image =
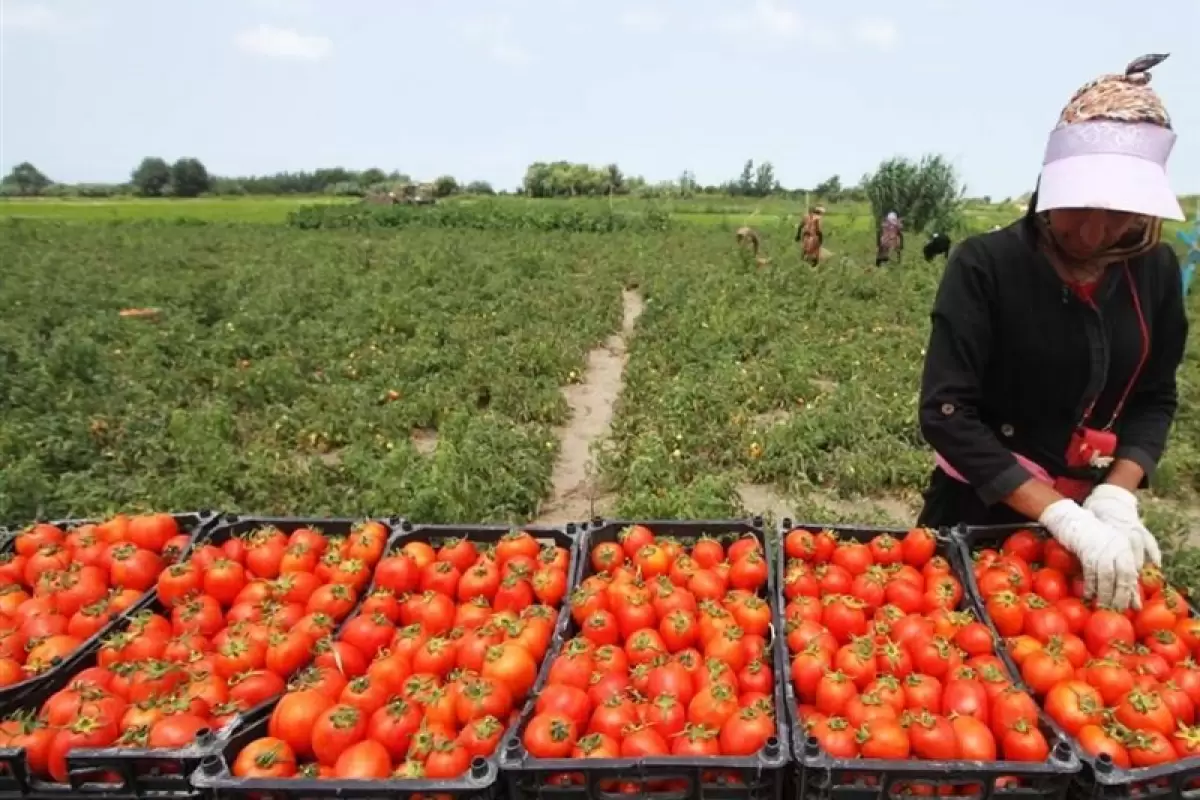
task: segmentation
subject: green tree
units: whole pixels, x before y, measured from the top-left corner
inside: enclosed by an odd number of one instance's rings
[[[748,159],[745,163],[741,174],[735,185],[738,194],[750,195],[754,188],[754,163],[752,159]]]
[[[606,183],[605,192],[622,193],[625,189],[625,180],[622,172],[617,164],[613,163],[605,167],[606,179]]]
[[[150,197],[162,196],[172,181],[172,173],[171,168],[164,159],[156,157],[146,157],[131,174],[131,181],[138,195]]]
[[[679,192],[682,197],[691,197],[696,193],[698,186],[696,179],[693,172],[689,170],[685,170],[681,174],[678,180]]]
[[[599,169],[586,164],[559,161],[550,163],[536,162],[528,166],[522,185],[522,192],[530,197],[551,197],[607,194],[611,191],[617,193],[628,193],[638,185],[637,178],[624,176],[617,165],[611,164]]]
[[[775,189],[777,185],[774,173],[773,166],[770,162],[762,162],[757,168],[755,172],[753,192],[755,196],[764,197],[770,195]]]
[[[19,195],[37,195],[50,186],[52,181],[32,164],[28,162],[22,162],[14,167],[10,173],[0,183],[6,186],[13,187]]]
[[[469,182],[465,188],[465,192],[469,194],[480,195],[492,195],[496,193],[488,181],[476,180]]]
[[[830,200],[835,200],[839,199],[843,191],[842,183],[839,175],[835,175],[818,184],[813,190],[813,193],[822,198]]]
[[[433,183],[433,193],[435,197],[440,198],[447,197],[458,192],[459,188],[457,181],[454,177],[447,175],[437,177]]]
[[[358,183],[363,186],[369,186],[383,182],[387,179],[387,175],[381,169],[375,168],[368,168],[358,175]]]
[[[174,195],[181,197],[196,197],[210,189],[211,179],[204,165],[196,158],[180,158],[171,168],[171,187]]]
[[[959,228],[962,220],[961,213],[965,188],[960,182],[954,167],[942,155],[926,155],[917,164],[900,156],[882,163],[874,173],[865,178],[863,185],[878,227],[888,212],[894,211],[901,216],[907,230],[914,233],[926,230],[949,232]]]

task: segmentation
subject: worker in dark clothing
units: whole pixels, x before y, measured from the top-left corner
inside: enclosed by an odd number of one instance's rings
[[[1148,70],[1166,57],[1152,56],[1135,61],[1123,75],[1107,75],[1083,87],[1069,102],[1049,140],[1037,191],[1024,218],[1005,228],[965,239],[950,257],[935,302],[923,376],[919,415],[922,434],[938,455],[919,520],[921,525],[995,524],[1036,520],[1080,559],[1089,596],[1118,609],[1138,605],[1136,582],[1144,561],[1161,562],[1158,544],[1140,520],[1135,490],[1146,485],[1162,455],[1177,406],[1176,375],[1188,337],[1178,258],[1160,238],[1163,219],[1184,219],[1164,167],[1175,139],[1168,115],[1149,83]]]
[[[947,256],[951,248],[952,242],[949,236],[940,232],[935,232],[929,239],[923,247],[923,255],[926,262],[931,262],[936,256]]]

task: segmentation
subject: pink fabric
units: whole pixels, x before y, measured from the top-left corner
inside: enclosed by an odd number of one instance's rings
[[[1133,123],[1097,120],[1059,127],[1050,135],[1039,185],[1037,211],[1070,208],[1090,208],[1114,210],[1180,221],[1185,219],[1176,195],[1170,186],[1165,167],[1176,137],[1171,130],[1147,123]]]
[[[1030,472],[1033,478],[1050,485],[1054,485],[1055,481],[1046,470],[1035,462],[1017,453],[1013,453],[1018,462]],[[940,453],[935,453],[935,464],[952,478],[963,483],[967,483],[966,479],[951,466]]]

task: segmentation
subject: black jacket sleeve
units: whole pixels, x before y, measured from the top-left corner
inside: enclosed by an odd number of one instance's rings
[[[1183,357],[1188,333],[1188,325],[1184,304],[1181,269],[1174,251],[1164,244],[1155,265],[1155,293],[1157,301],[1154,306],[1149,359],[1128,400],[1118,423],[1119,444],[1114,457],[1132,460],[1143,469],[1148,479],[1152,476],[1164,450],[1168,432],[1177,409],[1177,393],[1176,374]]]
[[[923,438],[972,486],[985,504],[992,505],[1002,500],[1032,477],[980,418],[979,409],[982,398],[982,384],[991,349],[993,281],[984,242],[977,238],[963,242],[950,257],[939,288],[932,314],[932,327],[924,364],[919,419]]]

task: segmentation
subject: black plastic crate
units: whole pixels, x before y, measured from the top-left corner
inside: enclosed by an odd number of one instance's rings
[[[1084,768],[1076,777],[1075,795],[1083,797],[1096,798],[1118,798],[1135,797],[1140,799],[1192,797],[1200,795],[1200,758],[1181,759],[1164,765],[1126,770],[1115,765],[1107,754],[1096,757],[1083,750],[1075,739],[1067,734],[1047,715],[1047,722],[1069,742]],[[1033,523],[1026,525],[1015,524],[996,526],[961,526],[953,532],[959,569],[964,573],[964,584],[971,599],[976,615],[989,626],[998,641],[1003,641],[987,613],[974,572],[974,555],[978,550],[993,547],[998,548],[1008,536],[1019,530],[1028,530],[1049,537],[1043,528]],[[1001,645],[999,655],[1011,672],[1020,678],[1020,671],[1005,647]],[[1197,607],[1189,600],[1192,616],[1200,617]]]
[[[129,798],[195,798],[201,793],[190,783],[190,773],[199,766],[203,758],[219,750],[239,724],[236,719],[222,730],[198,737],[197,741],[187,747],[178,749],[120,748],[116,747],[73,751],[67,757],[70,785],[64,785],[43,780],[31,774],[27,768],[23,750],[0,749],[0,797],[9,796],[10,783],[6,772],[16,777],[10,782],[16,796],[39,798],[62,798],[72,794],[103,796],[107,800]],[[286,534],[303,527],[332,535],[344,535],[363,520],[349,519],[246,517],[227,514],[217,519],[197,544],[220,545],[231,538],[263,527],[275,527]],[[127,615],[56,673],[54,680],[44,683],[22,701],[21,708],[37,709],[54,693],[68,684],[75,673],[94,665],[104,638],[125,629],[131,621]],[[138,610],[169,615],[153,590]],[[274,702],[268,701],[242,715],[248,717]],[[392,520],[376,520],[393,530]]]
[[[489,758],[475,758],[465,774],[456,779],[433,779],[343,780],[296,778],[266,779],[245,779],[232,776],[232,766],[241,750],[252,741],[267,734],[269,719],[277,699],[240,719],[231,736],[221,741],[214,753],[204,759],[192,776],[192,783],[214,800],[226,798],[252,798],[258,800],[347,797],[409,797],[415,795],[463,800],[494,800],[500,789],[499,751],[511,729],[502,738],[496,754]],[[436,547],[448,540],[462,537],[479,544],[493,545],[512,530],[523,530],[544,544],[552,544],[567,549],[569,556],[567,597],[577,584],[581,565],[579,526],[571,522],[561,526],[535,526],[414,524],[406,520],[399,522],[385,549],[385,557],[411,541],[425,542]],[[539,682],[543,681],[565,625],[570,618],[569,605],[565,600],[556,625],[555,639],[539,667]]]
[[[794,790],[795,800],[882,800],[897,796],[923,794],[1051,800],[1065,797],[1081,767],[1068,739],[1039,711],[1040,726],[1050,748],[1050,759],[1046,764],[998,760],[994,762],[909,760],[847,759],[832,757],[823,751],[815,738],[808,736],[797,712],[797,699],[790,675],[791,659],[786,635],[779,636],[786,666],[782,676],[792,734],[792,746],[795,759]],[[866,527],[795,522],[784,517],[779,524],[780,543],[791,530],[803,529],[815,532],[832,529],[839,537],[866,543],[878,535],[887,533],[900,538],[908,532],[907,528]],[[935,531],[937,538],[935,554],[947,559],[964,588],[959,610],[974,610],[956,554],[957,546],[948,531]],[[781,616],[786,605],[782,590],[787,558],[781,551],[775,562]],[[1010,676],[1019,685],[1019,674],[1004,660]],[[1004,648],[996,638],[998,652]]]
[[[588,800],[631,795],[607,788],[606,783],[636,784],[633,795],[674,800],[709,798],[715,800],[781,800],[789,758],[788,729],[780,681],[786,673],[779,645],[772,641],[772,667],[775,673],[774,701],[777,733],[755,756],[694,759],[675,756],[634,759],[538,759],[529,755],[522,743],[525,727],[535,711],[533,699],[522,709],[518,722],[502,739],[500,765],[510,800]],[[592,573],[589,555],[594,544],[616,540],[619,531],[631,525],[643,524],[656,534],[670,536],[688,544],[704,535],[739,537],[751,534],[763,544],[767,559],[771,558],[771,543],[765,533],[762,519],[721,521],[606,520],[598,518],[583,526],[579,544],[580,558],[577,584]],[[579,629],[568,612],[567,625],[547,657],[534,689],[535,696],[548,679],[548,666]],[[766,601],[771,604],[772,625],[778,632],[781,620],[775,571],[769,568]],[[580,779],[567,784],[555,779],[567,773]]]
[[[102,628],[82,643],[73,654],[48,670],[0,690],[0,717],[4,716],[9,710],[26,705],[28,695],[37,691],[39,686],[61,670],[75,671],[70,666],[77,656],[93,646],[97,646],[108,636],[125,625],[130,617],[145,608],[152,600],[154,593],[152,588],[130,607],[120,614],[116,615]],[[180,556],[180,560],[187,558],[196,546],[205,542],[220,518],[217,513],[210,511],[172,513],[181,531],[190,536],[188,544]],[[0,554],[10,553],[20,531],[16,529],[0,529]],[[98,524],[101,520],[91,519],[64,519],[47,522],[67,532],[84,524]]]

